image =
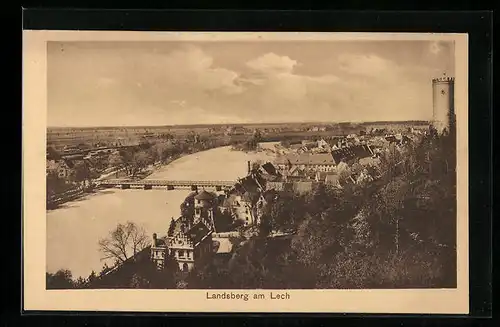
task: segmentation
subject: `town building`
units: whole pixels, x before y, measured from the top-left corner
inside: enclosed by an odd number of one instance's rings
[[[46,170],[47,174],[50,173],[54,173],[58,174],[58,172],[59,164],[57,160],[53,159],[47,159],[46,162]]]
[[[339,174],[335,172],[317,172],[315,177],[315,181],[318,182],[337,187],[341,187],[339,176]]]
[[[374,179],[369,172],[368,169],[363,169],[360,173],[356,178],[356,183],[359,184],[370,182],[372,182]]]
[[[310,181],[300,181],[294,182],[292,188],[295,193],[300,194],[305,194],[310,192],[313,191],[314,187],[314,181],[312,180]]]
[[[167,259],[172,259],[177,263],[180,270],[184,272],[188,272],[198,265],[202,265],[209,259],[224,249],[213,245],[213,236],[231,232],[238,221],[247,226],[259,224],[265,205],[275,197],[276,189],[267,189],[266,184],[273,182],[266,179],[274,180],[280,177],[278,170],[270,163],[266,163],[257,168],[251,169],[251,165],[248,161],[248,175],[238,180],[232,188],[225,190],[223,195],[202,190],[199,194],[196,190],[188,196],[181,206],[181,217],[172,221],[166,237],[160,238],[154,233],[150,257],[159,270],[166,267]]]
[[[222,203],[221,208],[223,212],[227,212],[232,216],[234,220],[238,220],[242,221],[245,226],[251,225],[256,223],[256,218],[253,211],[253,206],[251,197],[247,192],[242,195],[236,194],[228,194]]]
[[[364,145],[359,145],[341,148],[336,149],[331,152],[333,159],[337,164],[341,162],[349,162],[363,158],[373,156],[374,153],[370,145],[362,144]]]
[[[317,146],[319,149],[330,150],[331,148],[328,142],[327,142],[323,139],[317,141]]]
[[[194,268],[196,264],[203,263],[206,259],[212,255],[212,234],[215,230],[214,215],[215,209],[217,205],[217,196],[204,190],[194,196],[194,212],[192,217],[181,217],[174,221],[173,231],[167,237],[162,239],[158,239],[155,233],[153,236],[153,243],[151,249],[151,258],[156,264],[158,269],[163,269],[168,255],[177,262],[181,271],[186,272],[190,271]]]
[[[69,160],[60,160],[57,164],[57,174],[59,178],[68,178],[73,172],[74,165],[73,161]]]
[[[243,135],[248,131],[242,126],[231,126],[227,128],[224,133],[226,136],[237,135]]]
[[[292,170],[292,168],[302,170],[332,171],[334,170],[337,163],[334,159],[331,154],[323,153],[313,153],[311,154],[290,154],[278,157],[275,162],[276,166],[283,172]]]

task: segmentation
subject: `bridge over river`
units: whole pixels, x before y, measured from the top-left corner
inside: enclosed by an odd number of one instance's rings
[[[96,182],[96,185],[102,187],[120,187],[123,189],[135,188],[152,189],[153,187],[158,188],[166,187],[168,190],[172,190],[176,188],[189,188],[192,190],[196,190],[199,188],[214,188],[219,191],[223,189],[232,187],[237,181],[211,180],[207,181],[197,180],[188,181],[176,180],[130,180],[110,179],[108,180],[101,180]]]

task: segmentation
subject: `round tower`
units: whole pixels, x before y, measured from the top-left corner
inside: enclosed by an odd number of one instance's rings
[[[445,75],[443,77],[432,79],[433,87],[433,119],[432,123],[435,129],[441,134],[446,129],[449,133],[450,128],[454,126],[455,113],[454,110],[454,77],[449,77]]]
[[[201,192],[194,197],[195,201],[195,208],[211,208],[213,205],[213,200],[215,199],[215,195],[212,194],[204,190],[201,191]]]

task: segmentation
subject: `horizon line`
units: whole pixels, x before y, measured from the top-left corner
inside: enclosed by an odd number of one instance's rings
[[[104,125],[82,126],[54,126],[56,125],[46,127],[47,129],[54,128],[70,128],[77,129],[100,128],[150,128],[173,127],[202,126],[224,126],[261,125],[288,124],[292,125],[303,124],[316,124],[320,125],[337,124],[344,124],[349,123],[356,124],[379,123],[389,123],[422,122],[431,122],[433,119],[407,119],[405,120],[382,120],[352,121],[321,122],[315,121],[293,122],[264,122],[266,123],[258,122],[232,123],[203,123],[159,125]]]

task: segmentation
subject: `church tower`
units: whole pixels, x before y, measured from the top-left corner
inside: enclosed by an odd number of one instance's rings
[[[432,123],[440,135],[445,129],[450,133],[450,128],[454,128],[455,119],[454,102],[454,77],[448,77],[445,73],[442,77],[433,79],[432,81],[433,87],[433,119]]]

